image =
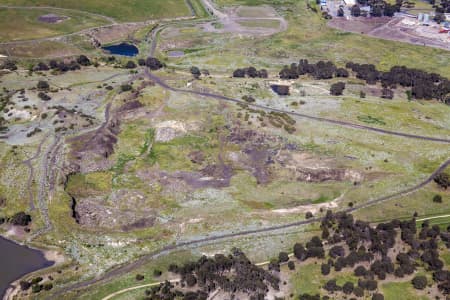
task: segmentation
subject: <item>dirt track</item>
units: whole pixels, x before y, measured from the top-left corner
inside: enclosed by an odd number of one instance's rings
[[[450,50],[450,43],[445,43],[441,41],[416,34],[413,28],[406,27],[401,25],[403,18],[399,17],[389,18],[385,17],[379,18],[366,18],[361,17],[357,18],[352,18],[348,20],[344,18],[334,18],[326,24],[329,26],[344,31],[362,34],[383,39],[408,43],[416,45],[433,47],[448,50]]]
[[[144,264],[155,257],[169,253],[175,250],[182,249],[188,247],[195,247],[221,240],[231,239],[239,237],[276,231],[314,223],[322,221],[320,217],[296,222],[273,226],[265,227],[253,230],[246,230],[239,232],[207,237],[195,240],[180,242],[176,244],[169,245],[145,255],[131,263],[121,265],[107,272],[99,277],[75,284],[53,294],[49,299],[57,299],[64,293],[77,290],[88,287],[95,284],[113,279],[115,277],[128,273]],[[404,190],[385,196],[370,200],[364,203],[340,211],[349,213],[359,209],[364,208],[395,198],[406,195],[420,189],[426,185],[433,181],[434,177],[445,169],[450,165],[450,157],[445,161],[428,177],[424,180],[413,186]],[[310,116],[306,116],[307,118],[354,128],[364,129],[376,132],[401,136],[405,137],[422,139],[447,143],[450,143],[450,140],[433,138],[380,130],[379,129],[350,123],[326,119]],[[240,100],[234,99],[219,95],[190,91],[174,88],[168,85],[160,78],[146,70],[146,76],[151,79],[164,88],[173,91],[191,93],[203,96],[234,102],[240,103]],[[256,106],[268,110],[272,110],[266,107]]]
[[[250,235],[270,232],[319,222],[323,219],[321,218],[313,218],[296,222],[250,230],[227,234],[203,238],[196,240],[188,241],[166,246],[161,249],[150,253],[129,264],[125,264],[118,267],[107,272],[101,276],[93,279],[75,284],[57,292],[47,299],[61,299],[58,297],[65,293],[83,288],[102,282],[110,280],[115,277],[128,273],[144,264],[155,257],[169,253],[175,250],[182,249],[188,247],[194,247],[204,245],[215,241],[235,238]],[[362,204],[340,211],[349,213],[354,211],[374,205],[378,203],[411,193],[423,187],[433,181],[434,177],[445,169],[450,165],[450,158],[449,158],[444,162],[426,179],[412,187],[402,191],[386,196],[374,199]]]
[[[377,133],[397,136],[409,138],[450,144],[450,139],[418,135],[393,131],[348,122],[309,115],[267,107],[262,105],[254,104],[250,104],[244,101],[216,94],[191,90],[186,90],[172,87],[167,84],[164,80],[145,69],[145,75],[157,84],[170,91],[193,94],[230,102],[248,105],[249,106],[269,111],[284,113],[294,116],[331,124],[357,129],[369,131]]]

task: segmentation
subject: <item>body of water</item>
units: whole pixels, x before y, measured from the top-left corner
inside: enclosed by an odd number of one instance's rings
[[[139,52],[138,48],[135,45],[126,43],[122,43],[120,44],[102,47],[102,49],[103,49],[112,54],[114,55],[131,56],[129,57],[136,56]]]
[[[174,50],[176,51],[169,51],[168,53],[168,57],[183,57],[185,55],[184,51]]]
[[[24,275],[37,270],[53,265],[55,263],[47,260],[44,256],[43,252],[20,245],[8,240],[0,237],[0,300],[2,298],[11,283]]]

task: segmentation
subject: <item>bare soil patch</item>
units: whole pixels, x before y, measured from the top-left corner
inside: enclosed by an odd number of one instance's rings
[[[42,15],[37,19],[41,22],[47,23],[54,24],[60,23],[68,19],[68,17],[54,14],[45,14],[47,15]]]
[[[450,50],[450,39],[445,35],[438,33],[439,29],[437,26],[423,26],[414,20],[406,17],[399,17],[389,18],[385,17],[381,18],[368,18],[360,17],[356,18],[352,17],[350,19],[340,18],[335,18],[328,22],[328,26],[345,31],[366,34],[373,37],[389,40],[404,42],[412,44],[432,47]]]
[[[209,32],[227,32],[245,35],[262,35],[260,36],[271,35],[286,30],[288,26],[287,21],[282,17],[278,15],[272,7],[266,5],[262,6],[242,6],[226,8],[223,12],[216,10],[218,9],[213,8],[214,14],[219,20],[201,25],[204,31]],[[220,22],[220,26],[214,25]]]

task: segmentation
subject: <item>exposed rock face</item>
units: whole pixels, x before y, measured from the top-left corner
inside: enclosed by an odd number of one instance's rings
[[[154,224],[156,217],[151,211],[141,210],[123,210],[116,206],[109,206],[105,202],[98,198],[91,198],[87,199],[83,199],[77,200],[76,211],[78,218],[78,223],[83,226],[95,229],[101,228],[127,230],[131,230],[137,228],[142,228],[155,225]]]
[[[363,176],[358,172],[346,169],[313,169],[299,168],[295,170],[298,175],[297,180],[300,181],[313,182],[336,181],[352,180],[353,181],[358,182],[362,180]]]
[[[54,14],[45,14],[47,15],[42,15],[37,19],[41,22],[53,24],[62,22],[68,18],[67,16],[63,16]]]

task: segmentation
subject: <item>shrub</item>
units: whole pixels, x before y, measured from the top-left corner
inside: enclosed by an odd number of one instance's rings
[[[153,276],[156,277],[158,277],[162,275],[162,271],[157,269],[156,268],[153,272]]]
[[[295,263],[293,261],[289,261],[288,264],[289,271],[290,270],[295,270]]]
[[[145,66],[146,64],[146,63],[145,59],[140,58],[139,60],[138,58],[138,65],[141,66]]]
[[[16,66],[15,62],[11,61],[12,60],[8,60],[6,61],[2,64],[0,68],[3,69],[7,69],[11,71],[13,71],[17,70],[17,66]]]
[[[364,91],[360,91],[360,98],[365,98],[366,97],[366,93]]]
[[[436,194],[433,198],[433,202],[438,203],[442,203],[442,196],[438,194]]]
[[[47,81],[44,81],[40,80],[37,84],[37,88],[40,90],[45,90],[49,89],[49,85]]]
[[[293,248],[294,255],[297,259],[302,261],[306,259],[307,258],[307,254],[306,250],[302,244],[298,243],[296,243]]]
[[[133,69],[137,67],[135,63],[135,62],[130,60],[130,61],[127,62],[125,66],[126,69]]]
[[[140,274],[137,274],[135,277],[136,280],[139,281],[143,280],[145,278],[144,275]]]
[[[427,278],[425,276],[419,275],[413,278],[411,282],[415,289],[423,290],[427,285]]]
[[[32,287],[32,292],[34,293],[38,293],[42,290],[43,286],[38,284],[34,284]]]
[[[156,58],[152,57],[148,57],[146,61],[146,66],[150,68],[152,70],[157,70],[163,67],[163,64]]]
[[[51,97],[45,93],[44,92],[40,92],[39,91],[38,96],[42,101],[47,101],[51,100]]]
[[[14,225],[22,226],[26,226],[32,221],[31,216],[23,212],[19,212],[17,213],[11,217],[10,222]],[[37,282],[32,282],[32,283],[36,283]],[[35,280],[34,278],[33,281]],[[40,278],[39,276],[38,278]],[[36,281],[38,282],[40,281]],[[42,278],[41,279],[42,281]]]
[[[31,287],[31,283],[27,281],[20,281],[20,285],[21,289],[22,290],[24,291],[29,289]]]
[[[321,267],[321,271],[322,275],[328,275],[330,273],[330,269],[331,269],[329,264],[322,264]]]
[[[84,55],[80,55],[77,59],[77,63],[83,66],[87,66],[91,65],[91,63],[89,59],[90,58],[88,58]]]
[[[353,290],[353,294],[357,297],[363,297],[364,295],[364,290],[360,287],[355,287]]]
[[[345,83],[343,82],[338,82],[333,84],[332,83],[330,90],[331,95],[337,96],[342,95],[345,88]]]
[[[199,79],[201,75],[201,72],[199,68],[195,66],[192,66],[190,69],[191,74],[192,74],[195,79]]]
[[[372,296],[372,300],[384,300],[384,296],[382,294],[378,293],[374,293]]]
[[[347,282],[343,285],[342,289],[345,294],[350,294],[352,293],[354,288],[354,284],[351,282]]]
[[[129,84],[124,84],[122,85],[121,86],[121,91],[124,92],[132,90],[132,86]]]
[[[278,258],[279,256],[279,262],[285,262],[289,261],[289,258],[288,253],[284,252],[280,252]]]
[[[197,282],[197,280],[195,276],[191,274],[187,274],[186,277],[186,283],[189,287],[193,287]]]

